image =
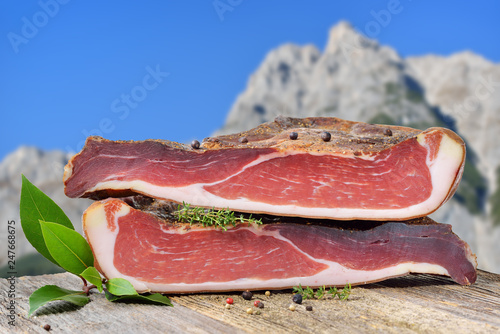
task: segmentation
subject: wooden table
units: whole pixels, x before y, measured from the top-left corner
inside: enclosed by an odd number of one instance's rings
[[[1,303],[0,332],[46,333],[42,326],[49,324],[53,333],[104,333],[108,332],[125,333],[278,333],[283,332],[306,333],[342,332],[419,333],[500,333],[500,275],[479,271],[478,281],[470,287],[460,286],[446,278],[428,275],[410,275],[360,287],[354,287],[348,301],[329,298],[320,300],[306,300],[293,311],[288,310],[292,295],[290,290],[274,292],[267,298],[262,291],[255,293],[252,301],[243,300],[239,293],[206,294],[171,296],[175,307],[108,302],[101,293],[92,294],[90,303],[80,309],[65,302],[54,302],[41,309],[33,316],[28,318],[28,296],[36,289],[47,284],[53,284],[70,289],[80,289],[81,279],[69,273],[18,278],[15,287],[16,318],[14,327],[9,325],[6,312],[8,281],[0,278]],[[250,315],[245,312],[258,298],[265,306],[259,315]],[[224,309],[226,297],[231,297],[235,300],[232,309]],[[306,311],[306,305],[311,305],[314,311]]]

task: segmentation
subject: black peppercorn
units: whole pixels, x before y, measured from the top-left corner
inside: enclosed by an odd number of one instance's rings
[[[312,311],[313,309],[313,307],[309,305],[307,306],[306,307],[307,312],[308,311]]]
[[[197,149],[201,148],[200,147],[200,144],[198,140],[193,140],[191,143],[192,148]]]
[[[330,133],[325,131],[326,132],[322,132],[321,135],[321,139],[326,142],[327,142],[331,140],[331,135]]]
[[[239,140],[240,143],[247,143],[248,141],[249,140],[245,137],[241,137]]]
[[[292,300],[294,303],[301,304],[302,302],[302,295],[300,294],[295,294],[292,298]]]
[[[259,302],[257,305],[258,308],[264,308],[264,303],[263,302]]]
[[[388,136],[392,136],[392,131],[390,129],[386,128],[384,131],[384,135]]]
[[[51,328],[52,327],[48,324],[46,324],[42,327],[47,331],[49,331]]]
[[[289,136],[290,139],[292,140],[296,140],[298,137],[298,133],[296,132],[291,132]]]
[[[247,300],[251,300],[252,296],[253,296],[252,292],[248,291],[244,291],[242,294],[243,299]]]

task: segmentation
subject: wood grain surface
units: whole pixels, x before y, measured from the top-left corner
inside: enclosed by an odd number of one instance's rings
[[[350,333],[368,332],[393,333],[500,333],[500,275],[479,271],[478,280],[474,285],[463,287],[444,277],[428,275],[410,275],[360,287],[354,287],[348,301],[329,298],[318,300],[306,300],[293,311],[288,310],[292,295],[291,290],[275,291],[268,298],[263,291],[255,293],[251,301],[244,300],[239,292],[218,294],[201,294],[170,296],[175,307],[125,303],[110,303],[100,293],[92,294],[90,303],[81,308],[62,301],[49,303],[32,316],[28,318],[28,296],[42,285],[53,284],[70,289],[81,288],[81,279],[68,273],[17,278],[15,286],[16,326],[9,326],[6,307],[10,301],[6,294],[11,284],[5,279],[0,279],[1,304],[0,333],[48,333],[42,327],[48,323],[51,327],[50,333],[246,333],[333,333],[337,332]],[[256,299],[265,303],[260,315],[245,313],[248,308],[258,309],[252,305]],[[234,303],[230,309],[224,308],[226,297],[233,297]],[[305,310],[308,305],[313,307],[312,311]]]

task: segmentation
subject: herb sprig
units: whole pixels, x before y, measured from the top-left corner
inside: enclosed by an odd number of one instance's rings
[[[57,265],[69,272],[81,278],[83,282],[82,290],[72,290],[64,289],[54,285],[46,285],[33,292],[29,298],[29,315],[33,314],[37,309],[52,301],[63,300],[82,307],[90,301],[89,295],[91,289],[96,289],[100,292],[105,291],[106,298],[110,301],[125,300],[146,303],[162,304],[172,306],[170,300],[161,294],[139,295],[130,282],[122,278],[113,278],[108,280],[102,277],[94,266],[95,259],[88,243],[84,237],[74,230],[74,226],[64,212],[57,204],[22,175],[22,184],[20,204],[20,215],[22,228],[27,239],[39,253]]]
[[[209,209],[193,206],[187,203],[183,202],[182,207],[174,213],[179,221],[190,223],[190,225],[196,224],[200,224],[204,227],[210,227],[221,228],[222,230],[227,231],[227,227],[232,225],[233,227],[239,223],[262,224],[262,219],[254,219],[251,214],[247,218],[241,213],[238,217],[233,210],[225,209],[214,209],[216,208]]]
[[[329,294],[334,298],[337,296],[340,300],[346,300],[349,298],[352,288],[350,283],[347,283],[342,290],[338,291],[337,287],[330,287],[328,292],[326,286],[321,286],[315,291],[308,286],[304,288],[300,283],[298,287],[293,287],[293,293],[298,293],[302,295],[306,299],[315,299],[313,298],[319,299],[323,298]]]

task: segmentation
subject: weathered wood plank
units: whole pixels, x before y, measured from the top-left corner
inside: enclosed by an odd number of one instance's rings
[[[316,333],[337,331],[350,332],[378,331],[386,333],[443,332],[470,333],[500,332],[500,275],[480,271],[477,283],[468,287],[459,286],[447,278],[428,275],[412,275],[354,288],[348,302],[329,298],[322,300],[306,300],[293,312],[288,309],[292,295],[290,291],[273,292],[269,298],[262,292],[255,293],[252,301],[243,300],[238,293],[183,295],[170,297],[175,304],[174,308],[151,305],[110,303],[100,294],[93,294],[91,303],[82,308],[72,307],[63,302],[52,303],[31,318],[27,318],[29,294],[37,288],[46,284],[55,284],[70,289],[77,289],[82,281],[70,274],[61,274],[18,278],[16,285],[16,299],[17,315],[15,331],[45,333],[41,326],[49,323],[55,332],[106,332],[111,330],[126,333],[159,332],[224,333],[253,332],[275,332]],[[253,302],[258,299],[266,304],[260,315],[248,315],[246,309],[253,306]],[[3,313],[8,302],[7,294],[8,282],[2,278],[0,285],[3,297],[1,303]],[[0,320],[0,329],[12,329],[5,315]],[[235,301],[231,309],[224,308],[226,297],[232,297]],[[313,306],[312,313],[305,310],[307,305]]]
[[[4,312],[9,301],[6,292],[9,288],[7,280],[0,278],[0,289],[2,293],[0,327],[0,332],[6,332],[47,333],[42,327],[46,324],[50,325],[53,333],[84,333],[91,332],[95,333],[106,332],[137,333],[212,333],[231,332],[238,333],[242,331],[227,324],[217,321],[190,309],[177,304],[172,307],[165,307],[153,305],[117,303],[108,302],[102,294],[92,294],[90,303],[81,308],[73,306],[66,302],[53,302],[42,309],[33,316],[28,318],[29,305],[28,298],[32,292],[43,285],[54,284],[69,289],[78,289],[82,284],[80,279],[69,273],[48,275],[18,278],[15,288],[16,292],[16,319],[14,328],[9,325],[7,316]]]

